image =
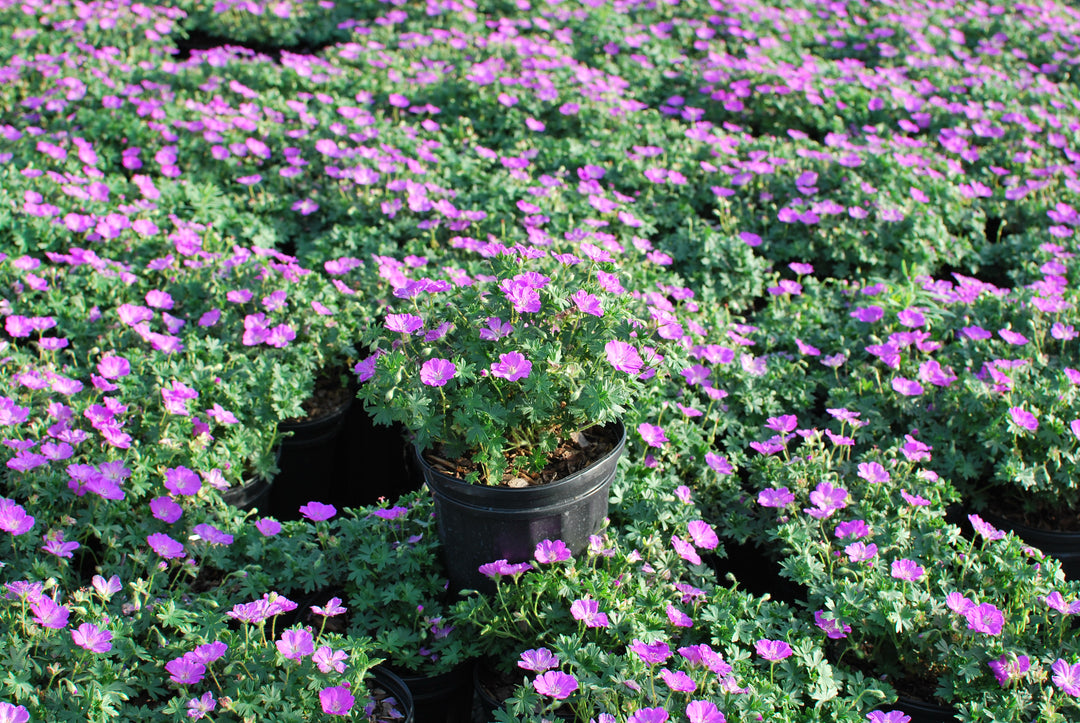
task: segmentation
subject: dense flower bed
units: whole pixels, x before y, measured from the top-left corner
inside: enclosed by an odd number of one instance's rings
[[[686,0],[215,2],[137,3],[0,0],[0,531],[0,720],[392,720],[400,711],[368,697],[377,660],[425,676],[480,657],[518,684],[498,720],[691,721],[905,721],[904,700],[936,701],[966,721],[1070,721],[1080,711],[1080,588],[1058,561],[1012,529],[1080,529],[1080,353],[1077,318],[1080,139],[1080,13],[1068,4]],[[580,556],[549,539],[529,563],[490,562],[496,594],[449,596],[429,498],[423,491],[345,510],[315,498],[298,510],[237,509],[229,493],[278,472],[279,422],[298,418],[325,373],[359,394],[376,421],[407,423],[421,444],[456,435],[479,451],[477,477],[501,477],[504,446],[558,443],[529,425],[622,419],[631,437],[611,494],[610,521]],[[508,467],[527,478],[540,462],[521,458]]]

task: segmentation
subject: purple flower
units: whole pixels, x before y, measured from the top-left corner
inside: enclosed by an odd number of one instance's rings
[[[109,630],[100,628],[91,623],[83,623],[76,629],[71,631],[72,637],[76,645],[95,653],[102,653],[107,652],[113,647],[111,642],[113,635]]]
[[[898,710],[893,710],[888,712],[878,711],[873,711],[866,715],[868,723],[910,723],[911,717]]]
[[[995,678],[1001,687],[1004,687],[1011,682],[1020,678],[1030,669],[1030,659],[1025,655],[1021,655],[1014,658],[1007,654],[999,658],[988,662],[988,666],[991,670]]]
[[[686,708],[686,713],[689,723],[726,723],[726,719],[723,713],[718,710],[715,704],[710,701],[702,700],[697,700],[689,703]]]
[[[984,603],[977,605],[972,605],[965,610],[964,614],[968,624],[968,629],[994,636],[1001,634],[1004,621],[1003,613],[990,603]]]
[[[774,663],[784,659],[793,654],[793,651],[787,642],[780,640],[759,639],[755,644],[755,649],[758,655],[768,661]]]
[[[215,641],[197,646],[191,654],[200,662],[208,666],[213,662],[221,658],[228,651],[228,645],[220,641]]]
[[[329,715],[348,715],[355,703],[355,698],[349,691],[347,687],[341,685],[326,688],[321,690],[319,694],[321,707],[323,712]]]
[[[660,669],[660,675],[667,687],[673,691],[686,692],[694,692],[697,688],[696,683],[685,673],[681,671],[671,671],[666,668]]]
[[[422,366],[420,372],[420,378],[422,383],[429,386],[439,387],[443,386],[451,379],[455,376],[457,370],[455,365],[448,360],[439,358],[433,358],[426,361]]]
[[[734,473],[734,468],[724,456],[718,455],[712,452],[708,452],[705,456],[705,461],[707,465],[718,473],[724,475],[728,475]]]
[[[580,312],[587,314],[602,317],[604,313],[599,298],[580,289],[569,297],[572,300]]]
[[[655,707],[651,708],[643,708],[636,711],[628,717],[627,723],[665,723],[668,719],[669,715],[667,711],[664,707]]]
[[[642,370],[643,362],[637,350],[630,343],[615,340],[605,343],[605,352],[607,360],[615,369],[633,375],[638,375]]]
[[[860,463],[858,466],[858,476],[863,479],[872,484],[888,482],[890,479],[890,473],[886,471],[882,465],[876,462],[871,462],[867,463]]]
[[[918,396],[923,394],[924,390],[921,384],[914,380],[908,379],[904,377],[896,377],[891,380],[891,386],[893,390],[902,395],[907,396]]]
[[[870,529],[864,520],[851,520],[838,523],[834,531],[834,535],[839,539],[844,539],[850,537],[854,539],[859,539],[870,534]]]
[[[182,557],[185,553],[183,545],[164,533],[153,533],[147,537],[147,542],[156,553],[163,558],[169,559]]]
[[[189,685],[199,683],[204,677],[207,667],[190,652],[178,658],[174,659],[165,664],[165,669],[170,675],[170,680],[178,684]]]
[[[515,576],[533,568],[531,564],[526,562],[510,564],[506,559],[501,559],[496,561],[480,565],[478,569],[480,573],[490,578],[496,578],[500,576]]]
[[[558,667],[560,663],[559,658],[546,648],[538,648],[525,651],[521,653],[518,667],[535,672],[541,673]]]
[[[303,628],[298,630],[287,630],[283,632],[280,639],[275,643],[278,651],[286,658],[299,662],[305,657],[312,654],[314,650],[313,639],[311,633]]]
[[[423,327],[423,319],[418,316],[410,314],[388,314],[384,323],[384,325],[388,330],[405,334],[411,334]]]
[[[845,553],[849,558],[851,562],[859,562],[868,561],[877,555],[877,548],[876,544],[872,543],[867,544],[860,541],[847,545],[844,550]]]
[[[202,482],[199,476],[191,470],[183,466],[179,466],[165,470],[165,486],[172,494],[184,496],[191,496],[197,494],[201,488]]]
[[[207,523],[202,523],[197,525],[193,528],[193,532],[203,540],[211,544],[231,545],[234,540],[233,535],[227,533]]]
[[[122,589],[122,584],[118,575],[113,575],[108,581],[100,575],[94,575],[92,579],[92,585],[97,593],[106,601],[114,594],[118,592]]]
[[[532,368],[532,363],[520,353],[516,351],[500,355],[498,363],[491,363],[490,370],[492,375],[510,381],[516,381],[528,377]]]
[[[1074,697],[1080,697],[1080,662],[1070,666],[1064,659],[1057,659],[1051,666],[1051,671],[1053,672],[1052,681],[1057,687],[1067,694]]]
[[[719,541],[716,533],[709,524],[701,520],[696,520],[688,523],[688,531],[694,545],[699,548],[710,550],[714,549],[718,546]]]
[[[211,691],[207,691],[199,698],[194,698],[189,700],[187,704],[188,710],[187,715],[194,720],[200,720],[216,708],[216,702]]]
[[[570,609],[571,613],[575,620],[584,622],[585,626],[589,628],[605,628],[609,626],[609,621],[607,615],[599,611],[599,604],[596,600],[586,599],[578,599],[573,602]]]
[[[563,561],[569,559],[573,555],[562,540],[549,540],[545,539],[537,544],[534,551],[534,558],[541,563],[551,563]]]
[[[1060,592],[1056,590],[1041,598],[1048,606],[1064,615],[1068,615],[1080,613],[1080,601],[1075,601],[1071,604],[1066,602]]]
[[[647,644],[635,638],[629,648],[629,650],[639,656],[642,661],[649,665],[653,665],[663,663],[671,657],[672,653],[670,646],[665,641],[659,641],[651,644]]]
[[[35,524],[35,519],[31,516],[27,515],[24,508],[19,505],[13,500],[0,497],[0,529],[16,536],[27,533]]]
[[[866,323],[872,323],[881,319],[884,315],[884,311],[880,306],[872,305],[867,307],[858,309],[850,313],[851,317],[859,321]]]
[[[316,501],[312,501],[300,507],[299,511],[303,517],[313,522],[325,521],[334,517],[338,511],[332,504],[326,504]]]
[[[197,391],[177,381],[173,380],[168,387],[162,387],[161,394],[167,411],[174,415],[187,416],[189,412],[186,406],[186,401],[190,399],[196,399],[199,395]]]
[[[23,706],[0,701],[0,723],[29,723],[30,719],[30,715],[27,709]]]
[[[43,536],[45,543],[41,549],[56,556],[69,559],[73,557],[74,550],[78,549],[81,545],[76,541],[64,541],[64,534],[62,530],[51,532]]]
[[[183,508],[169,497],[163,496],[152,500],[150,504],[152,515],[156,518],[170,524],[177,521],[183,515]]]
[[[557,671],[547,671],[537,676],[532,683],[533,687],[539,694],[559,700],[565,699],[578,689],[578,683],[574,676]]]
[[[41,595],[30,601],[30,606],[36,623],[45,627],[53,629],[60,629],[66,627],[70,611],[67,607],[57,603],[51,598],[45,595]]]
[[[348,609],[341,605],[342,601],[339,597],[333,597],[323,606],[311,606],[311,610],[318,615],[326,617],[333,617],[345,613]]]
[[[512,306],[517,313],[534,313],[541,310],[541,300],[537,289],[532,287],[527,280],[517,278],[513,280],[505,279],[498,286]]]
[[[346,661],[348,657],[345,651],[341,650],[335,650],[327,645],[319,647],[313,654],[312,658],[321,672],[328,673],[332,670],[342,674],[347,668]]]
[[[891,563],[891,577],[906,581],[914,581],[919,579],[925,572],[924,568],[912,560],[904,558],[896,560]]]
[[[804,512],[817,519],[823,519],[829,517],[837,510],[847,506],[848,490],[842,488],[834,487],[827,482],[820,482],[808,498],[815,508],[805,508]]]
[[[657,448],[661,447],[669,441],[661,427],[643,422],[638,426],[637,430],[648,446]]]
[[[265,537],[271,537],[277,535],[282,529],[281,524],[276,520],[272,518],[262,518],[255,522],[256,529]]]
[[[669,603],[666,608],[666,613],[669,620],[674,626],[688,628],[693,627],[693,621],[688,615],[676,608],[673,604]]]
[[[692,544],[682,539],[677,535],[673,535],[671,541],[673,547],[680,557],[694,565],[699,565],[703,563]]]
[[[107,379],[116,379],[127,375],[131,372],[130,364],[127,359],[121,356],[109,355],[102,358],[97,365],[97,369],[100,375]]]
[[[1024,429],[1032,432],[1036,431],[1039,425],[1038,420],[1033,413],[1027,411],[1020,407],[1011,407],[1008,411],[1013,422],[1018,426]]]
[[[819,610],[814,613],[815,623],[821,630],[825,632],[830,639],[840,639],[845,638],[847,633],[851,632],[851,627],[836,619],[827,617],[824,610]]]
[[[785,507],[794,501],[795,497],[785,485],[784,487],[767,489],[760,492],[757,498],[757,504],[764,507],[779,508]]]
[[[1028,339],[1020,333],[1007,329],[1002,329],[998,331],[998,335],[1009,344],[1019,346],[1025,345],[1028,343]]]
[[[974,530],[988,541],[996,541],[1002,539],[1006,536],[1005,532],[999,530],[983,520],[978,514],[969,514],[968,518]]]

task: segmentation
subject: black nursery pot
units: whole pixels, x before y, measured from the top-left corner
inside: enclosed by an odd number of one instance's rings
[[[408,685],[397,675],[383,666],[378,666],[372,670],[372,679],[368,683],[369,688],[380,688],[389,696],[394,698],[397,703],[397,710],[402,713],[404,717],[398,720],[398,723],[414,723],[416,720],[414,700]]]
[[[618,427],[618,442],[612,450],[588,467],[555,482],[531,487],[518,488],[498,487],[467,483],[437,471],[414,449],[414,457],[426,483],[432,492],[439,535],[443,548],[451,590],[457,591],[465,589],[493,592],[495,587],[492,581],[479,572],[480,565],[504,559],[513,564],[531,560],[537,544],[545,539],[562,540],[574,554],[586,549],[590,537],[599,530],[607,516],[609,492],[626,439],[625,427],[620,423]]]
[[[290,421],[279,423],[279,430],[286,435],[282,440],[278,474],[271,489],[270,501],[273,514],[281,519],[299,519],[299,507],[311,501],[331,503],[335,487],[341,483],[342,477],[335,454],[341,430],[353,400],[351,396],[347,400],[327,414],[313,419],[296,422]]]
[[[420,723],[471,723],[473,710],[474,685],[473,674],[474,661],[468,661],[447,672],[432,676],[424,676],[398,671],[398,675],[408,687],[412,695],[416,720]]]
[[[254,474],[244,478],[239,486],[231,487],[222,492],[222,497],[225,502],[244,511],[254,510],[265,513],[269,510],[272,483]],[[280,445],[275,452],[275,464],[280,465],[282,451]]]
[[[910,723],[955,723],[958,719],[958,713],[954,708],[914,699],[900,695],[895,704],[878,707],[881,711],[899,710],[910,717]]]
[[[998,528],[1012,531],[1028,544],[1059,560],[1066,575],[1070,579],[1080,578],[1080,532],[1069,532],[1034,528],[984,511],[981,516],[985,521]]]

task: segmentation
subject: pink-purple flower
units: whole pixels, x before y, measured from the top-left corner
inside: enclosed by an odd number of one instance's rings
[[[906,581],[914,581],[920,579],[926,570],[913,560],[904,558],[895,560],[891,564],[891,570],[890,574],[894,578]]]
[[[521,653],[518,667],[535,672],[541,673],[558,667],[560,663],[559,658],[546,648],[539,648],[527,650]]]
[[[768,661],[774,663],[784,659],[793,654],[793,651],[790,646],[786,641],[780,640],[760,639],[755,644],[755,650],[759,656]]]
[[[570,559],[572,553],[562,540],[549,540],[545,539],[537,544],[534,551],[534,558],[541,563],[551,563],[563,561]]]
[[[73,642],[80,647],[95,653],[103,653],[111,650],[113,634],[107,629],[101,628],[92,623],[83,623],[76,629],[71,631]]]
[[[519,352],[500,353],[499,362],[491,364],[490,371],[493,376],[511,381],[518,381],[528,377],[531,372],[532,362]]]
[[[574,676],[558,671],[551,670],[540,674],[533,681],[533,686],[538,694],[560,700],[564,700],[574,693],[579,687],[578,682]]]
[[[356,699],[345,685],[338,685],[329,687],[321,690],[319,694],[321,708],[324,713],[330,715],[348,715],[354,706]]]
[[[420,371],[420,378],[422,383],[429,386],[439,387],[443,386],[456,375],[457,368],[450,360],[439,358],[433,358],[424,362]]]

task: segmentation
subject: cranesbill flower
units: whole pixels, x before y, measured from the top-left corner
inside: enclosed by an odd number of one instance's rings
[[[696,520],[688,523],[688,531],[694,545],[699,548],[711,550],[716,548],[719,543],[718,536],[711,526],[707,523],[701,520]]]
[[[817,519],[823,519],[830,516],[837,510],[847,506],[848,490],[842,488],[834,487],[827,482],[821,482],[810,494],[809,499],[815,508],[805,508],[804,512]]]
[[[193,532],[203,540],[211,544],[231,545],[234,540],[233,535],[225,532],[207,523],[200,523],[193,528]]]
[[[895,560],[891,563],[891,576],[897,579],[908,581],[914,581],[919,579],[925,572],[924,568],[912,560],[906,558]]]
[[[92,585],[98,594],[102,599],[107,601],[112,595],[118,592],[122,589],[122,583],[118,575],[113,575],[107,581],[102,575],[94,575],[92,579]]]
[[[528,377],[532,368],[532,362],[530,361],[520,353],[515,351],[504,354],[500,354],[499,362],[491,364],[490,369],[492,375],[510,381],[517,381]]]
[[[147,542],[156,553],[163,558],[168,559],[177,558],[181,557],[185,554],[183,545],[164,533],[153,533],[147,537]]]
[[[848,556],[851,562],[861,562],[870,560],[876,556],[878,549],[875,543],[871,543],[867,544],[860,541],[847,545],[844,549],[845,554]]]
[[[1067,603],[1061,593],[1055,590],[1046,596],[1042,597],[1043,602],[1053,609],[1064,615],[1068,615],[1080,613],[1080,601],[1075,601],[1071,603]]]
[[[607,615],[599,611],[599,605],[598,601],[589,599],[578,599],[573,602],[570,609],[571,613],[575,620],[583,622],[587,628],[605,628],[609,626],[609,621]]]
[[[303,517],[313,522],[317,522],[329,520],[335,516],[337,512],[336,507],[330,504],[326,504],[316,501],[312,501],[300,507],[299,511]]]
[[[25,509],[13,500],[0,497],[0,529],[16,536],[27,533],[35,524],[35,518],[26,514]]]
[[[694,565],[699,565],[703,562],[691,543],[681,539],[678,535],[673,535],[671,541],[673,547],[680,557]]]
[[[65,541],[63,530],[51,532],[43,536],[45,543],[41,549],[56,556],[68,559],[73,558],[73,552],[81,546],[77,541]]]
[[[664,707],[654,707],[650,708],[643,708],[636,711],[628,717],[627,723],[665,723],[668,719],[669,715],[667,711]]]
[[[279,652],[286,658],[299,662],[314,652],[313,639],[311,633],[305,629],[287,630],[282,633],[281,637],[275,644]]]
[[[420,378],[422,383],[429,386],[439,387],[443,386],[451,379],[455,376],[457,370],[455,365],[448,360],[439,358],[433,358],[426,361],[422,366],[420,372]]]
[[[1002,539],[1007,535],[1004,531],[999,530],[983,520],[978,514],[969,514],[968,518],[975,532],[981,535],[988,541],[994,541]]]
[[[190,399],[196,399],[199,395],[197,391],[177,381],[173,380],[168,387],[161,388],[161,392],[165,405],[166,410],[174,415],[187,416],[189,412],[186,406],[186,401]]]
[[[616,370],[635,375],[641,372],[644,363],[637,350],[630,343],[614,340],[605,343],[605,353],[607,360]]]
[[[202,487],[202,479],[193,471],[183,466],[179,466],[174,468],[170,468],[165,471],[165,486],[172,494],[184,496],[189,496],[196,495]]]
[[[839,539],[844,539],[849,537],[857,540],[870,534],[869,526],[862,520],[851,520],[838,523],[834,531],[834,535]]]
[[[697,686],[693,679],[684,672],[680,671],[671,671],[666,668],[660,669],[660,675],[667,687],[673,691],[686,692],[692,692],[696,690]]]
[[[583,290],[579,290],[570,296],[570,297],[580,312],[598,317],[602,317],[604,313],[599,298],[592,294],[588,293]]]
[[[793,651],[787,642],[780,640],[759,639],[755,644],[755,650],[759,656],[770,662],[777,662],[786,658],[793,654]]]
[[[819,610],[814,612],[814,619],[815,623],[821,630],[825,632],[830,639],[841,639],[847,637],[847,633],[851,632],[851,627],[834,618],[826,617],[825,610]]]
[[[891,478],[889,472],[880,464],[876,462],[870,462],[868,463],[860,463],[858,466],[858,476],[863,479],[872,484],[888,482]]]
[[[111,642],[113,635],[109,630],[100,628],[92,623],[83,623],[76,629],[71,631],[72,637],[76,645],[95,653],[102,653],[107,652],[113,647]]]
[[[642,438],[648,446],[657,448],[661,447],[669,441],[663,430],[660,426],[642,422],[638,427],[638,431]]]
[[[345,613],[348,609],[341,605],[342,601],[339,597],[333,597],[323,606],[311,606],[311,610],[318,615],[326,617],[333,617]]]
[[[571,675],[557,671],[548,671],[537,676],[533,681],[533,687],[539,694],[559,700],[567,699],[579,687],[576,678]]]
[[[501,559],[493,562],[483,564],[478,567],[478,571],[483,575],[493,579],[503,575],[514,576],[534,568],[529,562],[515,563],[510,563],[505,559]]]
[[[200,720],[216,708],[216,702],[211,691],[206,691],[201,697],[190,699],[187,704],[188,710],[187,716],[195,720]]]
[[[331,646],[325,645],[320,647],[313,653],[312,658],[321,672],[328,673],[332,670],[343,674],[347,667],[345,662],[348,658],[347,653],[342,650],[334,650]]]
[[[1005,687],[1009,683],[1022,677],[1030,668],[1030,659],[1025,655],[1020,655],[1013,658],[1006,653],[999,658],[988,662],[988,666],[1001,687]]]
[[[669,603],[666,608],[666,613],[669,620],[674,626],[688,628],[693,627],[693,620],[685,613],[676,608],[673,604]]]
[[[51,598],[45,595],[40,595],[35,599],[30,600],[30,606],[34,622],[47,628],[58,629],[66,627],[70,611],[67,607],[57,603]]]
[[[170,680],[178,684],[188,685],[200,683],[206,673],[206,666],[189,652],[179,658],[174,659],[165,664],[165,669],[170,675]]]
[[[726,457],[711,452],[705,454],[705,462],[710,468],[722,475],[728,475],[734,473],[734,468]]]
[[[281,524],[276,520],[272,518],[260,518],[255,524],[256,529],[265,537],[271,537],[277,535],[282,529]]]
[[[391,331],[407,334],[411,334],[423,327],[423,319],[415,315],[406,313],[404,314],[388,314],[384,322],[384,326]]]
[[[726,719],[723,713],[718,710],[715,704],[710,701],[702,700],[698,700],[689,702],[686,708],[686,713],[689,723],[726,723]]]
[[[873,711],[866,715],[868,723],[910,723],[911,717],[899,710],[893,710],[888,712],[878,711]]]
[[[904,377],[896,377],[891,380],[891,386],[894,391],[904,396],[918,396],[924,393],[924,389],[921,384],[914,380],[908,379]]]
[[[782,508],[792,503],[796,498],[785,485],[784,487],[767,489],[760,492],[757,498],[757,502],[761,507]]]
[[[1070,696],[1076,697],[1080,697],[1080,663],[1070,665],[1063,659],[1057,659],[1051,666],[1051,670],[1053,674],[1052,678],[1053,684]]]
[[[4,723],[29,723],[30,719],[29,711],[23,706],[0,701],[0,720]]]
[[[191,654],[200,662],[207,666],[224,656],[228,649],[228,645],[220,641],[215,641],[197,646]]]
[[[658,641],[651,644],[647,644],[637,639],[634,639],[629,649],[638,656],[644,662],[649,665],[659,664],[664,662],[671,657],[672,653],[670,646],[665,641]]]
[[[1038,420],[1033,413],[1027,411],[1020,407],[1011,407],[1008,411],[1013,422],[1018,426],[1024,429],[1032,432],[1037,430],[1039,425]]]
[[[540,673],[553,669],[559,666],[560,662],[557,656],[549,650],[545,648],[526,650],[521,653],[518,667],[528,670]]]
[[[551,563],[563,561],[569,559],[572,555],[570,550],[562,540],[543,540],[536,545],[534,552],[534,558],[541,563]]]
[[[986,634],[996,636],[1001,633],[1004,622],[1003,613],[990,603],[983,603],[970,606],[964,613],[969,629]]]
[[[344,685],[328,687],[320,691],[319,695],[321,707],[324,713],[331,715],[348,715],[355,703],[355,698]]]

